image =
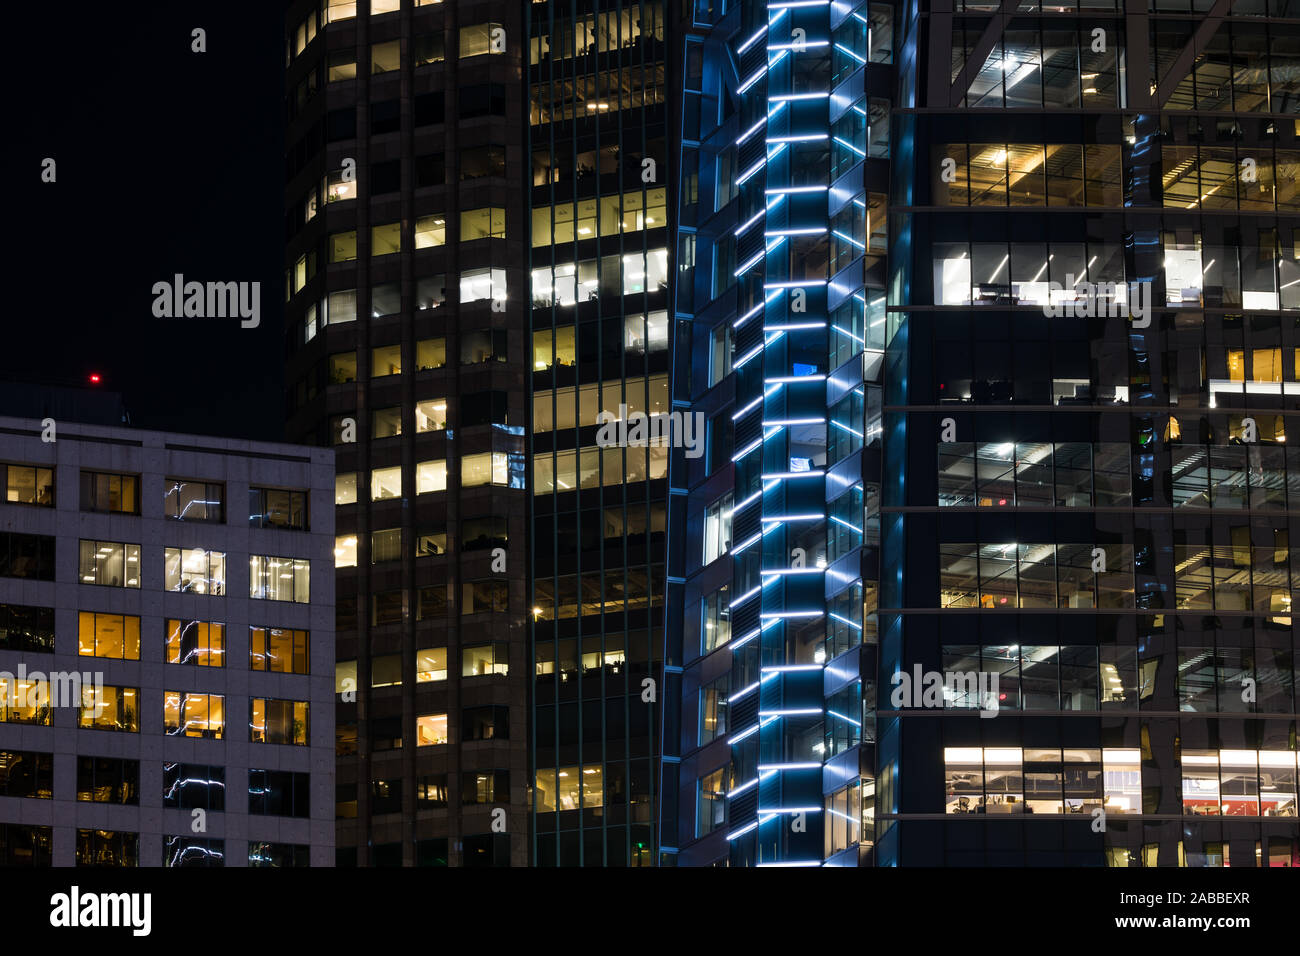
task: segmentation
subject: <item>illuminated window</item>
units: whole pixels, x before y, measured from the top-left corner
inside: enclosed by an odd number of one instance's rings
[[[417,737],[417,746],[431,746],[447,744],[449,740],[447,714],[433,714],[429,715],[418,716],[416,729]]]
[[[357,473],[341,473],[336,476],[336,484],[335,501],[336,505],[340,505],[356,503],[358,499]]]
[[[50,726],[53,712],[49,681],[27,678],[19,680],[10,673],[0,671],[0,722],[32,724]],[[93,686],[82,693],[93,694]]]
[[[700,708],[698,742],[702,746],[727,734],[727,703],[730,691],[730,674],[725,674],[700,688]]]
[[[371,44],[371,74],[400,70],[400,39]]]
[[[224,666],[225,624],[192,620],[170,619],[166,621],[165,642],[165,659],[168,663],[218,667]]]
[[[199,737],[213,739],[222,739],[224,732],[224,698],[220,696],[190,692],[168,691],[164,695],[164,726],[166,734],[176,736]]]
[[[357,567],[357,549],[358,541],[356,535],[351,534],[336,536],[334,552],[336,568]]]
[[[79,612],[79,655],[124,660],[140,660],[140,618],[136,616],[86,612]]]
[[[309,703],[300,701],[263,698],[252,698],[250,702],[250,742],[307,746],[309,738]]]
[[[88,472],[81,473],[81,510],[86,511],[131,514],[139,514],[139,478],[135,475]]]
[[[729,585],[725,585],[703,598],[703,628],[702,653],[707,654],[729,642],[731,638]]]
[[[140,545],[114,542],[80,540],[80,579],[81,583],[115,587],[140,588]]]
[[[554,331],[554,343],[552,343],[552,331],[548,329],[535,332],[533,338],[533,357],[535,370],[542,371],[557,365],[564,366],[573,366],[576,360],[575,331],[574,326],[559,326]]]
[[[329,261],[333,263],[355,260],[357,256],[357,234],[355,230],[330,234],[329,239],[330,248]]]
[[[460,59],[484,54],[500,54],[506,52],[506,35],[503,25],[496,23],[486,23],[462,27],[459,32],[460,41],[459,48]]]
[[[416,682],[433,682],[447,679],[447,648],[422,648],[416,650]]]
[[[489,675],[506,676],[508,672],[508,645],[502,643],[468,646],[462,649],[462,677],[469,677]]]
[[[356,0],[325,0],[324,15],[326,24],[346,19],[353,18],[357,15],[357,5]]]
[[[503,452],[489,452],[462,456],[461,465],[461,487],[469,487],[488,484],[509,486],[509,455]]]
[[[416,370],[420,371],[445,367],[446,362],[446,355],[445,338],[432,338],[416,341]]]
[[[460,300],[462,304],[478,301],[489,300],[503,303],[507,300],[506,277],[504,268],[490,268],[464,271],[460,277]]]
[[[446,226],[445,217],[441,215],[429,215],[417,219],[415,226],[415,248],[420,249],[441,246],[446,243]]]
[[[106,686],[83,688],[81,705],[79,709],[78,726],[82,728],[108,730],[135,733],[139,732],[138,704],[140,697],[138,688]]]
[[[725,825],[726,821],[726,795],[729,788],[729,775],[727,767],[722,767],[699,779],[697,808],[696,835],[703,836]]]
[[[401,252],[401,245],[400,222],[394,222],[371,227],[371,255],[377,257]]]
[[[505,238],[505,209],[498,207],[485,207],[462,211],[460,221],[460,241],[466,242],[484,238]]]
[[[436,460],[416,463],[416,495],[446,490],[446,478],[447,472],[445,460]]]
[[[402,370],[401,345],[390,345],[372,348],[372,377],[381,377],[400,374]]]
[[[201,594],[224,595],[226,571],[224,553],[197,548],[188,549],[166,548],[164,552],[165,560],[165,590]]]
[[[309,674],[309,632],[301,629],[250,627],[250,670],[280,673]]]
[[[0,473],[4,474],[3,484],[6,502],[54,507],[54,472],[52,468],[12,464],[6,465],[0,463]]]
[[[446,429],[447,419],[447,403],[445,399],[433,399],[416,403],[415,415],[417,432],[439,431]]]
[[[327,173],[323,184],[324,188],[325,203],[330,203],[356,199],[358,195],[353,173],[346,179],[344,171],[340,169]],[[355,232],[334,234],[351,243],[351,254],[344,257],[350,259],[355,257]],[[342,261],[332,258],[331,261]]]
[[[250,555],[250,598],[308,603],[310,586],[310,562],[306,559],[256,555]]]
[[[730,492],[706,508],[703,539],[703,563],[707,565],[722,555],[729,552],[731,548],[733,497]]]

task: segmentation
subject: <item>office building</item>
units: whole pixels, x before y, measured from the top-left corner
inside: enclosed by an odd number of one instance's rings
[[[677,318],[690,332],[674,361],[674,396],[707,418],[710,454],[673,472],[669,605],[684,609],[679,628],[670,628],[666,656],[681,668],[678,762],[665,763],[665,861],[685,865],[805,865],[870,859],[871,840],[860,835],[874,795],[873,709],[882,365],[893,11],[887,4],[761,3],[694,8],[685,32]]]
[[[602,423],[645,424],[671,412],[669,381],[670,132],[665,7],[659,0],[626,3],[532,3],[528,9],[531,327],[530,377],[532,700],[531,725],[531,861],[540,866],[647,866],[655,863],[660,730],[665,714],[663,651],[669,446]]]
[[[340,865],[524,865],[528,858],[529,615],[526,434],[529,372],[526,175],[522,8],[501,3],[360,2],[287,3],[287,412],[289,437],[336,448],[338,713],[338,856]]]
[[[329,866],[334,858],[333,671],[333,455],[327,450],[85,424],[0,417],[3,527],[0,545],[0,863],[7,865],[112,866]]]
[[[674,397],[685,379],[692,403],[735,419],[734,462],[719,475],[673,471],[673,492],[686,491],[685,521],[670,523],[670,575],[683,574],[682,733],[664,774],[677,773],[674,844],[665,823],[664,853],[684,865],[1296,866],[1296,697],[1296,452],[1285,443],[1300,391],[1296,85],[1300,38],[1289,3],[1072,3],[835,4],[767,2],[694,12],[685,40],[685,125],[682,183],[699,168],[699,196],[683,185],[678,250],[694,249],[692,281],[679,283],[676,307],[698,344],[675,360]],[[700,386],[706,340],[723,341],[732,329],[732,360]]]

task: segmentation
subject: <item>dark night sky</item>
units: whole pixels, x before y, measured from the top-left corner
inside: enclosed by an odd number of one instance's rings
[[[102,373],[104,387],[123,392],[134,426],[273,440],[282,438],[283,188],[283,4],[275,0],[148,0],[138,3],[25,4],[14,7],[6,60],[11,118],[4,163],[18,212],[9,218],[4,346],[0,350],[0,379],[56,383],[83,383],[92,370]],[[179,272],[191,280],[261,281],[261,327],[243,330],[238,319],[154,319],[152,285]],[[41,161],[48,156],[57,160],[57,184],[40,182]],[[191,29],[207,29],[207,53],[191,53]]]

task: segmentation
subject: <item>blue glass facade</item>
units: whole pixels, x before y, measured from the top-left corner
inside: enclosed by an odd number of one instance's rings
[[[880,370],[883,357],[886,156],[892,13],[887,5],[794,1],[695,9],[681,45],[684,77],[676,306],[675,404],[708,419],[710,455],[700,462],[673,457],[668,606],[682,608],[681,647],[669,642],[665,661],[682,669],[677,695],[683,717],[677,740],[665,739],[666,782],[664,852],[682,865],[815,865],[871,852],[858,831],[874,792],[873,719]]]

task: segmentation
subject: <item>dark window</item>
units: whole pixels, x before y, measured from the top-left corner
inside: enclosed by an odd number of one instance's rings
[[[221,812],[225,810],[224,767],[181,763],[163,763],[163,807],[189,810],[198,809]]]
[[[308,845],[262,842],[249,842],[248,867],[306,867],[310,865],[310,849]]]
[[[358,801],[357,786],[354,782],[346,784],[336,784],[335,791],[336,819],[356,819],[358,811]]]
[[[461,551],[466,552],[507,546],[507,517],[500,515],[466,519],[462,525],[462,536]]]
[[[403,616],[403,592],[399,590],[377,592],[373,597],[372,607],[373,611],[373,625],[379,625],[397,623],[401,623]]]
[[[509,834],[490,834],[464,836],[462,865],[466,867],[508,867],[510,863],[510,849]]]
[[[326,142],[333,142],[356,138],[356,113],[355,108],[342,109],[329,111],[326,117]]]
[[[445,584],[419,588],[418,619],[422,620],[445,616],[448,608],[448,592]]]
[[[415,164],[415,187],[418,188],[443,185],[446,180],[445,161],[443,153],[434,153],[416,157]]]
[[[224,485],[167,478],[164,507],[164,514],[168,517],[184,521],[219,523],[224,522]]]
[[[336,625],[336,631],[354,630],[358,627],[357,606],[357,599],[354,595],[337,598],[335,607]]]
[[[413,64],[417,67],[444,60],[444,36],[442,30],[431,33],[417,35],[413,38],[412,47]]]
[[[139,761],[106,757],[77,756],[77,797],[79,801],[112,803],[127,805],[139,805]]]
[[[402,863],[402,843],[386,843],[374,845],[371,857],[371,864],[376,867],[400,867]]]
[[[16,751],[0,750],[0,796],[46,799],[52,799],[53,783],[53,754],[27,751]]]
[[[461,337],[460,364],[465,365],[494,361],[501,362],[507,361],[507,330],[464,331]]]
[[[373,718],[370,723],[372,749],[376,751],[399,749],[402,745],[402,724],[400,716]]]
[[[445,99],[442,91],[415,96],[413,108],[414,122],[416,127],[443,123],[445,118]]]
[[[52,828],[14,824],[0,824],[0,866],[32,866],[47,867],[51,865]]]
[[[371,810],[373,814],[400,813],[402,808],[401,803],[401,779],[392,780],[372,780],[372,791]]]
[[[501,84],[480,84],[460,88],[458,97],[460,118],[464,119],[488,115],[505,116],[505,86]]]
[[[460,155],[460,180],[467,180],[491,176],[504,177],[506,173],[506,148],[497,144],[464,149]]]
[[[487,804],[507,801],[509,797],[509,772],[505,770],[488,770],[484,771],[462,771],[461,777],[462,785],[462,803],[466,805],[477,804]]]
[[[298,530],[308,530],[308,492],[252,487],[250,491],[249,504],[249,516],[250,526],[256,528],[271,527]]]
[[[469,614],[493,612],[503,612],[508,610],[508,583],[502,580],[488,579],[464,583],[462,591],[462,614]]]
[[[293,772],[250,769],[248,790],[249,796],[249,814],[300,817],[310,817],[310,774]]]
[[[55,555],[55,538],[51,536],[13,533],[0,533],[0,576],[24,578],[53,581],[55,577],[54,559]]]
[[[52,608],[48,608],[11,604],[0,604],[0,648],[19,651],[54,653],[54,612]]]
[[[129,867],[138,867],[139,834],[131,832],[80,829],[77,831],[76,866]]]
[[[503,391],[487,391],[466,394],[461,397],[460,427],[470,427],[479,425],[507,423],[507,394]]]
[[[370,190],[373,195],[400,191],[401,169],[400,159],[372,164],[370,170]]]
[[[370,132],[372,136],[400,131],[400,102],[396,99],[372,103],[370,109]]]
[[[509,738],[509,729],[508,708],[504,706],[484,706],[463,709],[462,741],[474,741]]]
[[[82,471],[81,476],[81,511],[139,514],[139,479],[137,475],[92,472]]]
[[[164,838],[163,855],[163,867],[224,867],[224,840],[199,838],[188,835],[169,835]]]
[[[448,866],[448,841],[445,837],[436,839],[422,840],[416,841],[416,866],[444,867]]]

